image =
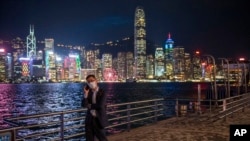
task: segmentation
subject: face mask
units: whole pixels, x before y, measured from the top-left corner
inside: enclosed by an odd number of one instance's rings
[[[96,88],[97,86],[97,84],[95,80],[94,82],[92,82],[88,83],[88,86],[92,89]]]

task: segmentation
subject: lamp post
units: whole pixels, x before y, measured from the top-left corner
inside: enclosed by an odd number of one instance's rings
[[[218,58],[222,60],[222,64],[224,59],[227,64],[227,97],[230,97],[230,87],[229,74],[229,63],[228,59],[224,58]]]
[[[239,70],[240,64],[239,66],[239,61],[235,61],[237,62],[237,71],[238,75],[237,73],[238,81],[238,87],[237,85],[238,89],[238,93],[237,93],[239,96],[240,92],[240,77]]]
[[[243,61],[243,67],[244,71],[243,69],[244,75],[244,81],[245,85],[244,83],[245,87],[244,85],[245,89],[245,93],[247,93],[247,87],[246,76],[247,75],[246,72],[247,67],[246,69],[246,63],[244,58],[240,58],[239,61]]]
[[[247,93],[247,89],[246,76],[246,66],[244,62],[243,66],[244,64],[244,77],[245,89],[245,93]]]
[[[217,104],[218,97],[217,90],[216,77],[215,79],[216,75],[215,64],[215,60],[213,56],[211,55],[203,55],[208,58],[209,57],[212,59],[213,63],[213,77],[214,81],[213,79],[214,85],[214,91],[216,103],[217,106],[218,102]]]

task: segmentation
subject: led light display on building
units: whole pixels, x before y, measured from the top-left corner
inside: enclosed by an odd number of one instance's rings
[[[29,76],[30,70],[29,64],[30,62],[30,58],[20,58],[19,60],[21,61],[22,65],[22,76],[26,77]]]

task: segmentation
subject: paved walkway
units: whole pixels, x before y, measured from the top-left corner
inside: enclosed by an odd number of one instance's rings
[[[240,112],[236,113],[232,116],[227,118],[227,120],[223,119],[210,123],[206,122],[202,122],[196,117],[183,117],[173,118],[166,120],[160,121],[156,123],[149,125],[133,129],[129,132],[124,132],[109,136],[109,141],[229,141],[229,124],[250,124],[250,108],[246,108],[244,112]]]

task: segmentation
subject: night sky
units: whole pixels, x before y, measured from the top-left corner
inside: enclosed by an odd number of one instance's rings
[[[29,32],[29,25],[34,23],[35,29],[35,35],[39,41],[45,38],[54,38],[56,43],[61,43],[75,45],[85,45],[92,42],[101,43],[112,40],[116,40],[133,35],[134,31],[133,25],[135,8],[140,5],[144,7],[146,19],[147,38],[163,46],[169,31],[171,34],[176,46],[183,46],[188,53],[198,49],[203,53],[213,55],[217,57],[246,57],[250,58],[250,11],[246,0],[241,1],[229,0],[0,0],[0,39],[9,40],[18,36],[25,39]]]

